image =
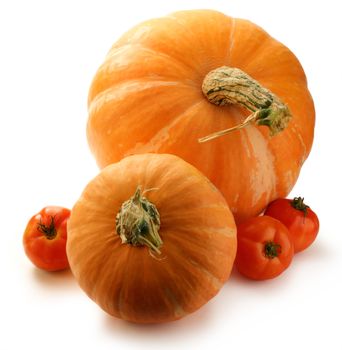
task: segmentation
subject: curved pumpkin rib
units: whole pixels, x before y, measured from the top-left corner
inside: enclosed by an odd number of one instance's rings
[[[171,18],[184,28],[182,29],[190,34],[192,37],[192,41],[198,45],[197,52],[198,57],[202,60],[200,66],[203,77],[208,71],[223,65],[228,65],[230,42],[229,38],[232,36],[232,30],[234,30],[234,19],[219,12],[212,10],[196,10],[194,11],[181,11],[173,13],[167,16],[167,18]]]
[[[178,255],[187,257],[187,261],[192,265],[196,264],[196,268],[200,268],[208,276],[214,281],[214,285],[222,284],[226,277],[226,273],[230,273],[228,266],[233,263],[235,257],[234,253],[229,256],[231,262],[227,262],[228,249],[228,245],[226,239],[218,240],[212,247],[212,248],[209,252],[207,248],[209,246],[208,237],[217,234],[222,235],[221,230],[217,230],[213,229],[209,230],[205,229],[199,229],[198,232],[187,230],[180,230],[176,232],[173,230],[168,230],[164,231],[164,239],[167,244],[172,244],[175,250]],[[227,267],[227,270],[223,275],[221,267],[217,266],[217,260],[215,263],[212,258],[214,255],[217,259],[221,258],[223,263],[227,263]],[[185,240],[187,241],[187,244],[179,244]],[[201,243],[197,242],[202,239]]]
[[[118,84],[98,95],[90,105],[87,131],[89,139],[93,140],[94,144],[99,144],[101,149],[104,145],[108,150],[109,157],[114,149],[117,154],[117,159],[119,159],[125,154],[127,154],[127,150],[140,144],[142,145],[149,141],[151,137],[184,110],[198,95],[197,91],[179,82],[151,81],[128,81],[122,84]],[[96,156],[104,159],[99,159],[99,165],[108,163],[107,154],[102,152],[98,153],[99,148],[95,147],[92,150]],[[146,97],[146,93],[155,97],[156,103],[152,104]],[[138,135],[138,138],[127,138],[127,129],[132,134]],[[136,120],[136,115],[142,108],[145,112],[141,114],[140,121]],[[113,124],[113,118],[121,121],[119,125]],[[183,97],[179,97],[180,91],[183,91]],[[162,100],[163,104],[159,105],[158,100]],[[121,102],[125,99],[125,103]]]
[[[268,39],[263,42],[253,54],[253,58],[245,64],[243,69],[250,72],[251,76],[258,81],[264,86],[270,89],[272,88],[267,84],[270,83],[274,86],[281,86],[281,80],[293,81],[307,83],[305,73],[297,57],[283,44],[268,35]],[[271,90],[271,91],[277,95],[275,91]]]
[[[162,229],[170,227],[175,227],[180,219],[179,214],[180,211],[178,198],[182,198],[181,202],[182,206],[182,213],[189,213],[191,219],[191,212],[197,208],[207,208],[207,210],[211,210],[215,208],[210,205],[216,197],[215,204],[222,206],[227,205],[223,197],[220,201],[217,198],[219,193],[215,187],[209,181],[206,183],[200,179],[198,170],[193,167],[192,172],[188,172],[187,177],[184,179],[184,174],[181,170],[183,164],[174,162],[173,169],[167,169],[163,175],[157,172],[153,172],[154,163],[147,167],[149,181],[144,183],[145,188],[157,187],[154,191],[149,191],[146,197],[159,208],[162,224]],[[181,218],[186,219],[186,216],[181,215]],[[198,225],[202,219],[198,218]],[[172,187],[172,191],[168,190]],[[232,219],[227,217],[227,220]],[[195,224],[195,221],[191,223]]]
[[[173,81],[177,80],[181,77],[184,84],[194,85],[190,76],[194,75],[191,69],[172,57],[163,53],[155,51],[137,44],[135,45],[126,45],[114,49],[97,71],[89,92],[88,105],[99,94],[111,87],[124,81],[141,79],[161,81]],[[150,61],[146,69],[141,69],[141,62]]]
[[[277,180],[275,166],[275,157],[269,149],[269,144],[268,142],[269,136],[264,134],[256,125],[252,125],[244,129],[244,132],[249,143],[249,149],[252,154],[253,162],[253,166],[250,170],[249,175],[250,181],[249,183],[250,187],[249,191],[252,193],[250,205],[261,208],[259,203],[271,201],[276,195],[276,186]]]
[[[136,322],[146,323],[155,322],[161,322],[167,313],[173,317],[173,304],[165,296],[163,292],[163,288],[173,281],[160,280],[163,275],[158,269],[160,263],[165,267],[162,260],[157,264],[157,260],[151,257],[147,249],[143,247],[131,247],[129,256],[123,263],[125,273],[121,281],[113,278],[112,281],[114,289],[118,288],[118,283],[120,283],[120,293],[113,296],[118,299],[117,303],[121,314],[113,313],[114,316],[118,316],[124,319]],[[108,285],[109,281],[104,282]]]
[[[310,112],[314,106],[310,103],[311,99],[310,94],[301,92],[306,90],[306,82],[298,83],[294,85],[292,81],[288,81],[284,76],[283,82],[273,88],[277,95],[281,97],[289,106],[292,112],[293,117],[288,126],[281,134],[270,139],[265,131],[264,133],[265,139],[268,140],[268,147],[273,155],[277,180],[277,188],[278,196],[286,196],[291,190],[297,179],[301,167],[309,153],[312,145],[313,135],[314,116]],[[307,115],[307,119],[299,116]],[[311,104],[311,109],[306,107]]]
[[[186,312],[181,304],[177,299],[169,287],[165,286],[164,286],[163,290],[167,298],[173,306],[174,311],[174,317],[177,319],[184,317],[189,313],[187,312]]]
[[[217,267],[213,269],[213,264],[205,264],[205,256],[210,259],[204,249],[202,250],[203,254],[201,260],[200,257],[201,253],[199,251],[196,258],[196,251],[194,250],[187,249],[186,245],[179,246],[179,240],[168,241],[170,247],[172,247],[172,260],[178,262],[172,264],[173,269],[170,276],[177,274],[179,271],[183,271],[181,275],[186,278],[178,281],[179,285],[186,282],[189,296],[194,293],[201,299],[205,300],[208,298],[212,298],[222,287],[227,275],[226,274],[230,275],[231,269],[227,263],[227,268],[225,271],[225,275],[219,273]],[[198,308],[197,303],[190,305],[188,303],[182,306],[185,311],[190,312]],[[173,294],[177,296],[177,285],[172,285]],[[217,257],[214,253],[211,256],[212,260],[214,256],[216,261]],[[181,304],[181,297],[177,299]],[[221,264],[221,271],[223,266]]]
[[[171,18],[156,18],[141,23],[134,27],[123,35],[111,48],[108,54],[117,47],[124,45],[136,45],[143,46],[160,53],[160,52],[177,60],[186,66],[190,67],[194,71],[199,72],[198,68],[201,62],[197,54],[198,50],[196,46],[197,42],[193,40],[193,38],[188,31],[184,31],[184,28]],[[184,51],[180,47],[187,47],[188,49],[187,55],[184,55]]]
[[[227,252],[223,251],[223,244],[227,244],[227,242],[230,239],[234,240],[235,235],[233,230],[228,229],[224,227],[213,227],[206,225],[198,229],[194,230],[194,225],[182,228],[180,224],[174,226],[177,228],[175,229],[168,227],[163,227],[160,233],[163,240],[166,243],[171,241],[176,244],[185,239],[188,242],[185,246],[193,248],[192,253],[203,251],[206,251],[209,258],[213,255],[221,255],[221,257],[224,261],[226,258]],[[215,235],[217,236],[214,244],[209,240]],[[208,250],[208,246],[212,247],[211,250]],[[162,253],[167,257],[165,252]]]
[[[228,236],[234,236],[234,233],[229,226],[222,225],[222,215],[226,215],[226,203],[222,202],[220,205],[207,205],[209,204],[199,202],[196,206],[192,205],[192,207],[180,212],[176,204],[172,204],[162,203],[162,207],[166,214],[162,213],[161,215],[163,223],[163,235],[166,235],[170,227],[176,228],[183,232],[192,232],[195,225],[201,225],[203,233],[207,233],[213,230],[219,235]],[[215,214],[212,214],[209,218],[206,214],[207,212],[215,209]],[[232,220],[232,217],[227,217],[226,220]],[[197,243],[201,245],[201,242]]]
[[[187,314],[192,312],[198,309],[200,305],[204,305],[205,301],[213,297],[218,291],[216,288],[221,288],[223,283],[211,284],[204,272],[190,264],[186,255],[179,255],[176,251],[178,248],[168,241],[168,251],[165,252],[166,256],[164,263],[155,268],[156,274],[163,277],[160,282],[160,287],[163,293],[167,289],[172,296],[171,298],[171,302],[176,305]],[[192,297],[196,294],[196,298]]]
[[[95,300],[95,296],[99,285],[99,281],[98,276],[100,276],[104,270],[103,271],[103,267],[107,262],[111,260],[111,255],[107,253],[105,254],[101,253],[103,248],[107,243],[99,238],[100,242],[89,235],[87,238],[87,233],[81,236],[77,237],[79,248],[79,253],[75,253],[75,257],[74,261],[82,260],[82,266],[75,264],[72,265],[72,270],[76,278],[78,279],[81,286],[87,293],[89,297]],[[117,241],[113,246],[113,249],[122,242]],[[91,242],[92,251],[89,251],[89,242]],[[101,237],[100,235],[97,236]]]
[[[231,40],[230,49],[229,61],[227,65],[234,68],[240,68],[255,79],[258,77],[252,75],[257,70],[248,69],[252,61],[256,65],[261,64],[262,67],[265,63],[257,58],[264,49],[264,45],[266,45],[274,39],[264,30],[260,27],[247,20],[235,18],[234,25],[234,30],[230,39]]]
[[[183,124],[183,119],[190,113],[197,113],[200,109],[201,105],[205,103],[202,98],[198,101],[191,105],[183,112],[177,116],[172,119],[169,124],[165,125],[153,135],[151,139],[149,139],[144,145],[138,144],[133,147],[125,152],[125,155],[140,153],[150,153],[158,152],[160,145],[170,139],[169,130],[176,126],[179,123]]]
[[[314,107],[311,95],[307,90],[307,85],[304,81],[300,84],[299,82],[294,83],[290,80],[288,81],[284,81],[274,88],[289,106],[294,116],[289,124],[289,130],[291,130],[291,126],[293,126],[299,134],[297,135],[300,139],[300,143],[305,145],[302,151],[305,160],[309,154],[312,146],[315,118]],[[299,148],[303,147],[298,146]]]
[[[178,81],[152,80],[147,80],[146,82],[144,78],[137,79],[133,78],[135,79],[130,79],[123,82],[119,82],[113,86],[110,86],[105,90],[100,93],[93,99],[91,104],[89,108],[89,113],[92,114],[99,111],[105,104],[119,98],[124,98],[126,94],[131,94],[138,91],[142,91],[156,87],[171,86],[182,86],[183,84]]]
[[[239,56],[237,59],[241,68],[247,72],[263,86],[267,88],[282,99],[283,95],[287,96],[296,95],[289,92],[284,93],[280,93],[283,89],[284,83],[296,81],[296,85],[301,79],[305,85],[300,88],[303,90],[307,90],[305,74],[296,56],[286,47],[281,43],[275,40],[261,28],[253,25],[259,29],[255,31],[246,30],[246,27],[252,28],[250,21],[237,19],[237,24],[236,35],[240,37],[242,31],[244,35],[250,36],[254,39],[247,49],[242,51],[240,46],[233,47],[232,52],[233,58],[236,50]],[[241,38],[240,43],[244,42],[245,38]],[[277,64],[271,64],[276,60]],[[234,67],[234,61],[230,64]],[[247,60],[245,63],[243,56]],[[251,54],[249,50],[253,50]]]
[[[90,298],[100,305],[103,310],[110,310],[110,313],[119,316],[117,317],[122,317],[121,303],[122,301],[121,296],[121,292],[124,281],[127,276],[127,270],[125,262],[128,261],[130,252],[129,247],[121,247],[121,241],[119,238],[114,244],[106,245],[112,247],[111,252],[109,252],[104,256],[102,250],[95,252],[102,257],[102,260],[94,261],[83,271],[85,277],[88,272],[92,270],[94,266],[99,266],[94,283],[88,289],[91,291]]]

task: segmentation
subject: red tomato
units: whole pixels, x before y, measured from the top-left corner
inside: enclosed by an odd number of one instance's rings
[[[30,219],[24,232],[23,241],[25,252],[34,265],[41,269],[49,271],[55,271],[65,269],[69,267],[66,251],[67,229],[67,221],[70,215],[70,210],[65,208],[54,206],[49,206],[44,208]]]
[[[282,222],[288,229],[290,233],[290,238],[292,239],[294,246],[294,251],[299,252],[303,250],[313,243],[319,231],[319,221],[317,216],[304,202],[304,198],[297,197],[292,200],[283,198],[276,200],[269,204],[264,214],[273,217]]]
[[[294,253],[293,244],[289,238],[289,233],[287,228],[279,221],[268,216],[258,216],[250,219],[237,226],[238,245],[235,263],[237,268],[240,273],[249,278],[257,280],[262,280],[274,278],[283,272],[291,263]]]

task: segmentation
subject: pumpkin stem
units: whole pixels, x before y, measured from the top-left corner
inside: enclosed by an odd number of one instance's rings
[[[255,80],[240,69],[224,66],[209,72],[203,80],[202,89],[204,94],[211,103],[220,106],[231,104],[237,104],[247,109],[252,112],[241,124],[231,128],[219,131],[199,139],[199,142],[205,142],[224,135],[236,130],[243,128],[252,123],[269,127],[271,137],[285,129],[292,116],[288,106],[282,102],[279,98],[270,91],[262,86]]]
[[[120,237],[123,244],[130,244],[134,246],[141,246],[146,245],[152,251],[161,254],[159,249],[163,242],[160,237],[158,232],[160,227],[160,216],[156,207],[144,197],[141,195],[141,187],[138,186],[133,196],[128,200],[123,203],[116,217],[116,230]]]

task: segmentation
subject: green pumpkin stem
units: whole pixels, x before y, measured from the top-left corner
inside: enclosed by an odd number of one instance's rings
[[[160,248],[163,243],[158,232],[160,227],[160,216],[158,211],[154,204],[142,196],[140,186],[139,186],[133,196],[123,203],[116,217],[116,230],[120,237],[123,244],[130,244],[134,246],[146,246],[153,252],[155,252],[161,255]]]
[[[205,142],[243,128],[252,123],[259,125],[267,126],[270,131],[270,135],[273,136],[282,131],[286,128],[292,116],[288,106],[282,102],[279,98],[240,69],[224,66],[209,72],[203,80],[202,90],[208,101],[218,106],[222,106],[232,104],[238,105],[252,112],[242,123],[227,129],[215,132],[199,139],[199,142]]]

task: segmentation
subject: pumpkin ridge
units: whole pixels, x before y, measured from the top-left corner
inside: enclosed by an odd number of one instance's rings
[[[153,47],[149,46],[147,42],[140,43],[139,38],[135,38],[134,35],[145,25],[159,27],[162,21],[168,20],[177,26],[181,30],[182,36],[188,35],[188,41],[192,43],[198,41],[196,37],[192,35],[189,38],[190,31],[178,21],[174,18],[173,14],[176,14],[183,11],[177,11],[172,14],[165,16],[156,18],[141,22],[129,31],[130,36],[128,38],[123,36],[111,47],[110,51],[127,43],[132,46],[136,45],[150,49],[158,53],[162,53],[176,60],[178,60],[193,71],[196,70],[197,74],[201,74],[201,71],[197,67],[197,65],[183,59],[187,55],[183,55],[176,57],[171,55],[167,52],[158,50]],[[179,39],[173,43],[176,45],[179,43]],[[217,12],[216,10],[212,12]],[[167,24],[170,25],[170,23]]]
[[[171,122],[166,125],[161,129],[154,134],[152,138],[143,145],[138,144],[133,147],[129,149],[125,152],[125,156],[128,155],[133,154],[137,152],[142,153],[148,153],[157,151],[154,142],[158,147],[158,142],[164,139],[167,139],[167,132],[185,117],[191,110],[196,108],[199,105],[207,101],[199,100],[185,109],[182,113],[175,117]]]
[[[254,125],[251,125],[245,129],[247,135],[247,139],[250,141],[251,149],[256,160],[256,175],[251,176],[251,183],[257,179],[259,182],[259,184],[255,184],[252,188],[253,192],[252,201],[252,205],[256,205],[257,202],[266,194],[267,198],[272,200],[276,191],[276,177],[274,161],[274,154],[269,148],[269,136],[262,133],[258,127]],[[269,180],[269,187],[265,186],[267,179]],[[260,168],[263,173],[261,177],[260,173]],[[266,158],[268,161],[269,165],[267,166]],[[263,192],[260,190],[263,189]]]
[[[209,232],[211,231],[215,231],[215,234],[217,234],[225,236],[233,236],[235,235],[235,231],[229,228],[225,227],[207,227],[207,229],[202,228],[201,231],[203,233]],[[183,228],[179,228],[179,232],[182,232],[187,234],[192,231],[190,226],[189,229],[188,229],[184,227]]]
[[[152,52],[160,56],[161,57],[171,61],[177,64],[179,64],[179,63],[183,66],[189,69],[189,70],[193,70],[194,68],[195,67],[191,66],[184,61],[181,61],[175,57],[172,56],[166,53],[161,51],[157,51],[157,50],[151,47],[146,46],[139,43],[133,43],[129,45],[131,46],[135,46],[147,51]],[[190,81],[194,83],[188,85],[191,86],[198,88],[198,85],[190,79],[186,81]],[[185,82],[183,81],[182,81],[183,83]]]
[[[192,74],[192,68],[186,65],[172,57],[166,54],[141,45],[142,44],[127,44],[115,48],[100,66],[96,72],[88,95],[88,105],[99,94],[104,91],[109,87],[128,80],[124,75],[124,68],[127,66],[140,64],[136,57],[132,55],[134,47],[139,47],[140,54],[145,53],[145,55],[149,55],[147,59],[154,56],[159,58],[160,61],[168,61],[164,63],[178,72],[179,71],[188,76]],[[152,67],[151,67],[150,71],[142,71],[142,75],[137,66],[134,72],[133,71],[131,80],[136,80],[140,79],[145,80],[159,80],[172,81],[176,78],[178,82],[178,75],[174,74],[169,76],[164,74],[162,70],[157,75],[154,71]],[[186,78],[188,79],[183,79],[183,83],[197,88],[197,85],[193,79]],[[125,55],[125,63],[123,64],[120,60],[120,56]],[[120,80],[117,76],[118,72],[121,76]]]
[[[296,135],[303,149],[303,156],[301,162],[303,164],[308,154],[307,150],[307,146],[304,141],[303,137],[295,119],[294,119],[291,125],[290,130],[294,133],[292,134]]]
[[[125,258],[126,261],[123,276],[126,276],[126,278],[123,278],[121,282],[122,282],[120,289],[117,303],[120,316],[124,319],[129,319],[128,315],[126,314],[127,312],[128,311],[124,310],[124,306],[127,306],[124,300],[125,294],[124,294],[126,289],[128,288],[128,284],[129,274],[127,274],[127,271],[129,271],[130,265],[129,263],[130,261],[129,255],[133,253],[133,249],[128,249],[128,252]],[[113,285],[115,285],[115,281],[113,281]]]
[[[205,51],[208,49],[205,43],[204,43],[200,40],[199,42],[198,34],[195,33],[189,30],[188,26],[186,22],[182,17],[178,17],[177,14],[182,14],[186,12],[195,12],[195,11],[200,14],[203,13],[212,14],[216,16],[224,16],[219,19],[223,19],[228,23],[230,21],[232,22],[228,24],[230,33],[229,35],[231,38],[231,31],[235,29],[235,19],[232,17],[225,15],[224,15],[220,12],[215,10],[193,10],[191,11],[185,10],[183,11],[179,11],[172,13],[165,17],[175,20],[178,24],[182,26],[187,33],[192,35],[193,39],[194,42],[198,42],[203,51]],[[203,76],[203,73],[207,73],[207,69],[203,70],[199,72],[200,76]],[[224,58],[222,63],[226,64],[227,62],[227,53],[224,57]],[[231,50],[230,49],[229,46],[227,52]],[[200,39],[202,39],[201,36]]]
[[[186,313],[192,312],[198,308],[198,304],[203,304],[204,301],[208,299],[207,297],[208,293],[208,289],[213,289],[213,285],[206,285],[206,288],[201,290],[200,286],[204,284],[203,280],[199,279],[199,274],[202,278],[203,274],[199,269],[191,269],[192,265],[184,255],[180,254],[177,249],[172,249],[173,254],[171,259],[175,262],[172,267],[171,267],[165,271],[168,280],[174,279],[174,283],[169,286],[176,292],[172,294],[177,302],[177,304],[180,304],[175,294],[180,293],[180,289],[184,288],[187,292],[185,294],[194,294],[197,296],[197,300],[194,301],[195,307],[193,305],[189,306],[185,309]],[[211,297],[215,294],[211,291],[210,296]],[[173,276],[177,276],[177,279],[171,277]],[[185,308],[181,306],[183,309]]]
[[[174,315],[177,319],[185,316],[188,314],[184,309],[175,296],[172,291],[168,287],[164,287],[164,292],[168,299],[168,301],[170,301],[174,307]]]
[[[266,48],[266,45],[273,44],[273,42],[275,39],[265,32],[267,36],[261,41],[259,43],[256,50],[254,52],[253,50],[252,57],[251,55],[248,59],[248,62],[250,63],[244,64],[244,70],[248,72],[250,68],[251,65],[255,64],[256,61],[258,61],[258,56],[261,56],[264,50],[265,52]],[[253,74],[252,78],[256,80],[260,79],[256,76],[258,75]]]
[[[261,27],[257,27],[267,36],[259,42],[257,49],[252,52],[252,56],[248,58],[247,64],[246,62],[243,69],[247,72],[254,72],[250,74],[253,78],[261,83],[264,87],[268,88],[268,81],[273,82],[277,79],[285,77],[291,82],[295,79],[297,84],[304,84],[303,89],[307,89],[307,79],[304,71],[298,59],[295,55],[289,48],[266,32]],[[286,60],[291,60],[292,64],[297,69],[285,70],[281,71],[277,70],[275,74],[268,75],[266,74],[273,71],[270,69],[259,69],[259,63],[267,60],[269,52],[267,51],[276,52],[281,50],[287,51]],[[275,93],[283,100],[281,94]],[[270,88],[271,92],[274,89]],[[265,67],[266,68],[273,68],[271,67]]]
[[[162,54],[163,56],[167,58],[171,58],[173,60],[178,61],[191,70],[196,70],[198,74],[202,74],[201,73],[196,67],[196,65],[192,65],[187,62],[186,60],[180,59],[180,57],[175,57],[163,51],[160,51],[150,46],[145,43],[142,44],[137,41],[130,41],[132,42],[125,43],[121,43],[117,46],[111,48],[107,55],[110,55],[112,50],[114,50],[118,47],[120,47],[124,45],[137,46],[135,47],[145,48],[158,54]],[[165,16],[165,18],[171,19],[173,22],[179,26],[181,26],[181,24],[172,17],[170,16]],[[135,29],[138,30],[138,27],[144,24],[144,22],[143,22]],[[186,34],[189,34],[189,31],[185,31]],[[195,41],[196,37],[195,39],[191,41]]]
[[[131,46],[135,45],[139,47],[147,48],[149,50],[154,52],[158,54],[162,54],[164,58],[171,59],[177,61],[179,61],[181,64],[190,69],[193,70],[197,71],[197,74],[200,74],[200,71],[197,70],[196,67],[190,65],[186,63],[187,62],[176,57],[174,57],[162,51],[159,51],[152,47],[146,45],[142,45],[138,43],[132,43]]]
[[[186,86],[186,85],[179,81],[158,80],[152,79],[146,81],[146,78],[142,78],[138,79],[132,79],[117,83],[104,90],[95,96],[91,102],[88,108],[88,113],[93,115],[95,109],[94,105],[96,106],[100,101],[104,100],[106,103],[118,97],[114,94],[116,90],[120,90],[122,88],[126,85],[129,85],[133,83],[135,84],[130,86],[138,87],[133,89],[132,88],[133,92],[139,91],[143,91],[152,88],[160,86],[175,86],[179,85]],[[126,94],[132,93],[132,91],[125,91]]]
[[[193,230],[186,230],[176,229],[180,232],[178,234],[173,231],[169,230],[165,237],[167,238],[165,240],[169,246],[170,244],[177,247],[177,251],[179,251],[179,247],[185,235],[187,237],[188,243],[187,245],[184,245],[186,248],[182,250],[182,257],[185,250],[188,250],[186,256],[190,256],[189,251],[192,253],[196,253],[201,252],[205,255],[212,256],[208,254],[207,243],[209,243],[204,241],[202,242],[197,242],[200,240],[200,236],[211,235],[216,235],[217,231],[215,230],[210,230],[208,231],[201,229],[198,235],[193,234]],[[222,258],[226,258],[227,252],[220,246],[218,251],[215,247],[213,254]],[[231,235],[231,238],[234,239],[234,235]],[[194,248],[189,250],[189,247]]]
[[[203,265],[191,258],[191,253],[180,248],[179,244],[175,245],[173,242],[173,247],[177,247],[172,250],[173,254],[172,258],[181,263],[182,268],[187,272],[185,273],[193,277],[191,278],[187,278],[186,282],[190,288],[204,299],[206,299],[205,293],[206,295],[209,291],[211,297],[217,294],[221,288],[223,284],[228,278],[230,274],[231,270],[227,269],[223,271],[225,276],[218,277],[209,272],[207,268]],[[201,277],[205,276],[205,283],[207,287],[205,290],[201,290],[201,294],[199,294],[197,290],[192,289],[193,286],[191,281],[196,280],[196,284],[198,282],[204,283],[202,281],[198,281],[198,273]],[[177,265],[174,265],[172,269],[171,268],[171,273],[178,272]],[[206,249],[202,248],[204,255],[207,254]],[[195,251],[193,249],[193,254]],[[194,266],[195,272],[193,269]]]
[[[255,59],[260,55],[260,51],[265,50],[265,46],[269,40],[272,44],[274,40],[278,43],[280,43],[265,31],[264,29],[257,25],[253,24],[256,28],[256,29],[260,31],[263,35],[262,39],[258,41],[256,48],[254,48],[251,54],[245,57],[245,60],[243,61],[239,58],[239,64],[231,63],[233,67],[239,68],[251,75],[253,79],[258,80],[257,76],[253,76],[254,75],[249,73],[249,66],[259,60]],[[234,27],[233,40],[235,44],[235,37],[239,34],[238,31],[239,24],[247,24],[251,25],[253,23],[248,20],[237,18],[235,18],[235,25]],[[233,44],[230,53],[231,57],[235,53],[234,50],[236,50]]]
[[[194,259],[190,258],[188,260],[190,264],[199,270],[204,274],[206,275],[208,279],[214,287],[214,288],[218,290],[221,289],[223,282],[206,268],[203,264],[196,262]]]
[[[229,44],[228,51],[226,55],[227,65],[230,65],[231,56],[235,42],[235,37],[236,23],[236,19],[233,17],[231,17],[231,28],[229,40]]]

